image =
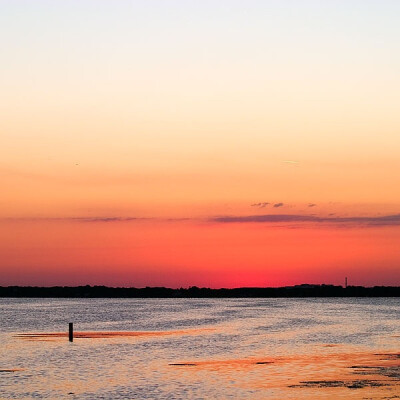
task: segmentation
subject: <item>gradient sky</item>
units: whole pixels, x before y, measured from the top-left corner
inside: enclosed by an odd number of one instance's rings
[[[124,286],[281,286],[307,282],[342,284],[348,275],[350,284],[375,285],[400,285],[400,73],[400,23],[400,2],[392,0],[301,1],[297,0],[200,1],[0,0],[0,188],[0,285],[45,285],[100,284]]]

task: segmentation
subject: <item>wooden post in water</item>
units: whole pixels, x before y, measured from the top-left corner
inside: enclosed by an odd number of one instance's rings
[[[69,324],[69,341],[72,342],[73,342],[73,324],[71,321]]]

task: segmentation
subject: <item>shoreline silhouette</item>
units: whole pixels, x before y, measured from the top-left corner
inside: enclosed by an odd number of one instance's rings
[[[356,286],[341,286],[321,284],[322,285],[303,284],[294,286],[278,287],[255,287],[223,288],[215,289],[192,286],[188,288],[147,287],[143,288],[125,287],[90,286],[56,286],[48,287],[26,286],[0,286],[0,298],[9,297],[16,298],[20,297],[59,298],[300,298],[323,297],[400,297],[400,286],[376,286],[372,287]]]

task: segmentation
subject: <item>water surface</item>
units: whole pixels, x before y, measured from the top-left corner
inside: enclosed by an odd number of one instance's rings
[[[400,307],[398,299],[390,298],[358,299],[329,299],[0,299],[0,399],[29,399],[33,398],[66,399],[309,399],[400,399],[399,373]],[[74,342],[69,344],[67,335],[68,323],[73,321],[77,333]]]

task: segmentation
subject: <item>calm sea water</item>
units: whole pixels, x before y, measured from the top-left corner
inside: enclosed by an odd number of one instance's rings
[[[394,354],[399,352],[400,318],[400,304],[398,299],[390,298],[366,299],[332,299],[0,299],[0,399],[29,399],[34,398],[67,399],[299,399],[311,398],[334,399],[400,398],[398,379],[392,377],[388,386],[353,389],[346,387],[302,387],[300,382],[308,381],[366,379],[355,375],[350,367],[360,363],[369,364],[389,362],[376,359],[378,354]],[[156,332],[150,335],[78,338],[69,344],[67,337],[43,338],[39,340],[22,339],[16,334],[43,332],[66,332],[70,321],[74,322],[75,331],[119,331]]]

